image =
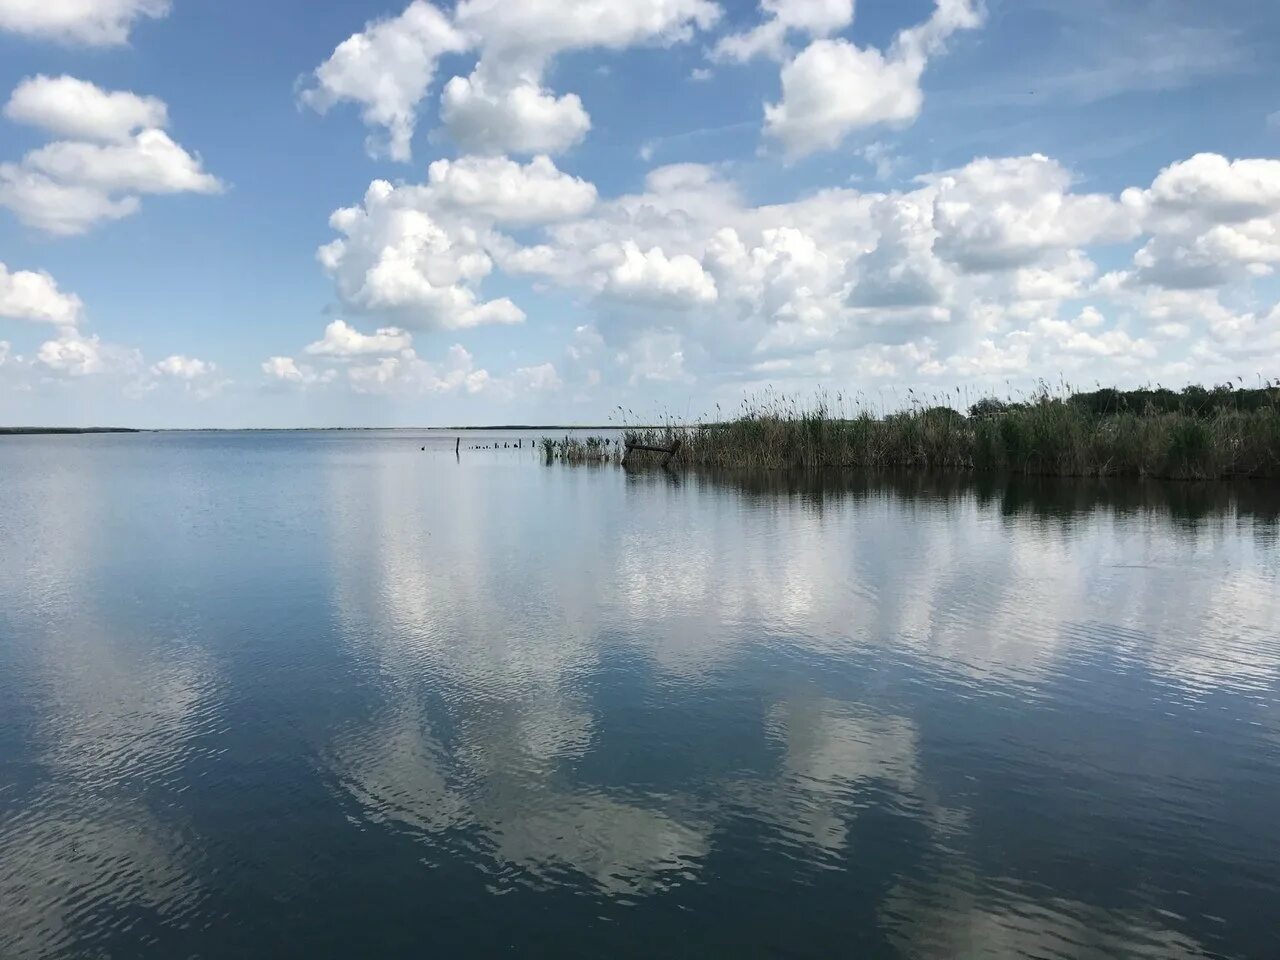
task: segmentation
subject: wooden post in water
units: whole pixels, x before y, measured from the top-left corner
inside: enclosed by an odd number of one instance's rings
[[[661,465],[665,468],[669,468],[671,462],[681,445],[681,439],[675,438],[670,446],[660,446],[626,442],[621,464],[625,466],[630,455],[633,451],[646,451],[665,454]]]
[[[457,436],[455,444],[455,455],[456,459],[460,461],[460,436]]]

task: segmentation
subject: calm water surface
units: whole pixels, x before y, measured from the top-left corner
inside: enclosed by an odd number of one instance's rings
[[[545,467],[525,450],[469,451],[454,462],[452,436],[408,432],[0,438],[0,957],[919,957],[1280,957],[1280,499],[1268,488],[704,477]]]

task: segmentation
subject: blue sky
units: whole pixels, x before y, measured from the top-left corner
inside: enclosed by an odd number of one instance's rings
[[[464,0],[458,3],[142,0],[0,0],[0,423],[164,426],[381,425],[604,421],[616,407],[698,416],[769,387],[808,396],[821,388],[881,404],[916,392],[1018,390],[1038,379],[1169,384],[1280,376],[1280,6],[1250,2],[1055,0],[761,0]]]

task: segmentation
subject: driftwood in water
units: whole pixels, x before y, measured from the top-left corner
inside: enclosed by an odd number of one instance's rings
[[[664,446],[627,442],[621,464],[626,465],[629,457],[633,451],[645,451],[665,454],[662,464],[664,468],[669,466],[671,461],[681,446],[680,438],[675,438],[669,446]]]

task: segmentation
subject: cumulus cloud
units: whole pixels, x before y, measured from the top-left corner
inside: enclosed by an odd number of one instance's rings
[[[936,252],[966,271],[977,272],[1013,268],[1034,263],[1049,254],[1089,244],[1130,239],[1139,228],[1127,206],[1105,195],[1072,193],[1071,174],[1055,161],[1040,154],[1024,157],[975,160],[963,168],[930,178],[938,193],[934,202],[934,225],[938,232]]]
[[[1217,154],[1199,154],[1162,170],[1148,189],[1130,188],[1121,196],[1151,238],[1136,252],[1130,282],[1172,289],[1201,289],[1214,287],[1245,277],[1270,275],[1280,263],[1280,161],[1265,159],[1230,160]]]
[[[372,183],[361,206],[336,211],[329,222],[342,236],[319,250],[320,262],[336,282],[339,297],[348,308],[366,313],[386,315],[411,328],[453,329],[523,322],[524,313],[509,299],[482,300],[478,287],[494,268],[490,251],[513,249],[514,244],[495,232],[496,225],[529,226],[586,215],[597,200],[594,185],[560,172],[549,158],[538,157],[523,165],[505,158],[466,157],[432,163],[426,184],[394,186],[382,180]]]
[[[709,27],[719,16],[719,7],[708,0],[602,0],[588,3],[564,3],[557,0],[461,0],[451,16],[424,0],[414,0],[400,16],[371,23],[341,44],[301,90],[300,101],[322,112],[342,101],[360,104],[365,124],[385,130],[385,136],[371,137],[367,145],[373,155],[408,161],[419,107],[433,80],[438,60],[448,54],[478,49],[480,56],[470,76],[454,76],[443,88],[440,116],[448,132],[467,151],[489,154],[557,154],[579,142],[591,127],[590,117],[576,93],[558,94],[544,87],[543,76],[554,57],[563,52],[595,48],[620,49],[640,43],[671,43],[688,39],[696,29]]]
[[[172,355],[151,366],[151,372],[157,376],[168,377],[180,380],[191,381],[211,375],[217,368],[214,364],[195,358],[179,355]]]
[[[344,236],[321,248],[317,257],[336,283],[340,299],[353,310],[397,316],[405,325],[420,328],[460,329],[494,323],[520,323],[525,314],[507,298],[482,302],[477,292],[478,284],[492,271],[492,261],[485,250],[483,230],[469,224],[452,224],[433,215],[430,193],[421,188],[395,187],[384,181],[374,181],[360,207],[340,209],[331,216],[330,225]]]
[[[80,377],[109,373],[133,373],[140,369],[142,364],[141,354],[137,350],[104,343],[97,335],[86,336],[71,328],[61,330],[57,338],[40,344],[35,361],[48,371],[68,377]]]
[[[488,371],[476,367],[473,356],[458,343],[449,349],[443,362],[426,361],[410,350],[399,356],[383,358],[375,363],[352,366],[347,370],[348,380],[352,390],[358,393],[379,393],[400,392],[446,394],[451,393],[476,394],[486,389],[492,381]]]
[[[936,0],[935,13],[923,24],[900,32],[887,53],[872,47],[859,47],[847,40],[824,38],[814,40],[781,70],[782,100],[765,106],[765,134],[781,142],[788,156],[795,158],[838,146],[851,131],[881,124],[904,125],[917,118],[924,100],[920,82],[929,59],[942,51],[948,38],[957,31],[977,28],[983,17],[974,0]]]
[[[632,382],[713,378],[803,385],[810,378],[865,380],[1032,376],[1088,368],[1091,376],[1164,370],[1195,348],[1225,364],[1265,334],[1268,311],[1233,309],[1141,280],[1136,269],[1099,276],[1092,252],[1122,245],[1140,252],[1163,232],[1193,224],[1197,236],[1221,237],[1223,227],[1262,246],[1270,202],[1267,188],[1199,190],[1195,215],[1187,213],[1187,188],[1170,189],[1168,177],[1123,197],[1084,190],[1070,170],[1044,155],[979,159],[884,193],[834,187],[790,202],[753,206],[714,166],[681,164],[651,170],[639,192],[606,199],[544,158],[523,165],[504,158],[467,157],[434,165],[422,185],[374,184],[362,205],[333,215],[341,238],[319,252],[347,308],[386,318],[398,326],[454,329],[523,316],[511,300],[485,301],[481,288],[499,272],[561,287],[595,308],[589,343],[576,334],[558,376],[577,386],[602,379],[602,368],[613,364]],[[354,376],[366,387],[405,384],[414,359],[398,353]],[[488,381],[496,392],[515,390],[518,377],[511,373]],[[1266,250],[1237,246],[1232,256],[1260,258]],[[1248,287],[1219,288],[1240,301]],[[1248,272],[1228,277],[1229,284],[1250,282]]]
[[[10,270],[0,261],[0,317],[21,320],[50,323],[65,328],[74,327],[80,322],[84,303],[74,294],[62,292],[53,277],[43,271]]]
[[[576,93],[558,95],[543,86],[543,76],[552,58],[564,52],[594,48],[621,49],[641,43],[672,43],[688,40],[696,29],[707,29],[719,18],[719,7],[708,0],[603,0],[591,3],[564,3],[557,0],[523,0],[518,5],[495,0],[462,0],[456,8],[455,23],[480,50],[480,59],[470,76],[451,78],[442,95],[441,118],[452,137],[466,149],[483,153],[556,154],[578,143],[590,129],[590,117]]]
[[[306,347],[307,354],[326,367],[312,367],[285,356],[270,357],[261,367],[273,382],[301,387],[344,384],[352,393],[409,396],[428,394],[470,396],[486,393],[504,401],[534,393],[548,393],[560,390],[563,383],[554,363],[518,367],[505,376],[497,377],[477,364],[473,355],[461,344],[453,344],[438,361],[422,357],[413,349],[408,333],[392,328],[382,328],[370,337],[359,333],[340,320],[328,325],[323,339]]]
[[[679,335],[671,332],[649,331],[634,339],[616,358],[618,365],[629,371],[629,381],[633,385],[643,381],[666,382],[689,380],[685,368],[685,352],[683,343]]]
[[[562,153],[581,141],[590,129],[591,122],[579,96],[571,93],[558,97],[531,79],[508,86],[490,81],[478,71],[469,77],[454,77],[446,84],[441,100],[441,118],[454,139],[466,150],[487,154],[515,153],[519,154]]]
[[[80,185],[109,195],[115,193],[141,193],[164,194],[188,192],[215,193],[222,189],[219,181],[201,169],[200,162],[177,144],[162,130],[152,129],[141,132],[127,144],[98,144],[82,142],[55,142],[28,153],[23,162],[24,167],[59,183]]]
[[[919,179],[908,190],[868,194],[852,188],[829,189],[790,203],[750,207],[709,167],[685,166],[654,171],[644,193],[598,202],[587,217],[551,225],[536,243],[493,254],[503,269],[532,273],[569,287],[610,296],[624,245],[631,242],[635,276],[644,277],[638,257],[657,246],[665,260],[689,256],[715,284],[715,300],[667,298],[662,314],[600,317],[596,327],[621,364],[639,379],[692,375],[753,373],[776,384],[791,377],[855,378],[990,378],[1040,375],[1090,365],[1091,376],[1110,366],[1120,379],[1140,369],[1171,370],[1197,335],[1210,337],[1216,362],[1228,364],[1243,342],[1237,331],[1258,329],[1265,311],[1208,313],[1203,300],[1173,309],[1131,271],[1098,278],[1091,250],[1136,240],[1141,251],[1165,220],[1145,214],[1133,200],[1081,190],[1071,172],[1045,156],[978,159],[964,167]],[[1265,188],[1215,208],[1206,217],[1244,217],[1268,209]],[[661,364],[654,343],[680,354],[679,363]],[[1266,249],[1239,245],[1234,256],[1260,257]],[[1223,276],[1226,291],[1258,274]],[[1264,224],[1245,220],[1261,244]],[[598,369],[595,359],[576,363],[574,370]]]
[[[183,355],[172,355],[150,366],[151,377],[181,384],[185,393],[199,401],[208,400],[220,394],[232,381],[218,376],[218,368],[214,363]],[[156,380],[143,380],[133,385],[133,389],[150,390],[156,386]]]
[[[273,356],[261,364],[262,371],[269,379],[278,383],[300,386],[307,386],[332,382],[336,376],[336,371],[330,370],[318,372],[313,368],[304,364],[298,364],[293,358],[285,356]]]
[[[1097,308],[1087,307],[1072,320],[1042,319],[1035,322],[1035,329],[1050,338],[1056,348],[1064,353],[1090,357],[1115,358],[1130,364],[1154,358],[1157,352],[1152,344],[1142,338],[1134,339],[1125,331],[1116,329],[1095,332],[1106,320]]]
[[[591,2],[563,2],[559,0],[524,0],[516,5],[502,0],[462,0],[457,5],[455,21],[459,28],[474,37],[485,53],[514,62],[517,67],[545,64],[551,57],[567,51],[600,48],[618,50],[642,43],[670,44],[689,40],[696,29],[709,29],[720,17],[720,8],[709,0],[595,0]]]
[[[340,319],[327,324],[323,338],[307,346],[304,351],[310,355],[337,358],[345,358],[398,353],[411,348],[412,338],[410,334],[396,327],[378,328],[372,336],[361,333]]]
[[[1266,216],[1280,210],[1280,160],[1264,159],[1244,159],[1232,161],[1218,154],[1200,153],[1184,161],[1173,163],[1158,174],[1148,190],[1126,190],[1122,198],[1149,218],[1164,220],[1185,216],[1217,223],[1240,223]]]
[[[140,210],[140,199],[135,196],[113,198],[96,189],[81,185],[60,183],[42,174],[11,164],[0,164],[0,207],[8,208],[22,223],[54,235],[74,235],[83,233],[100,222],[126,218]]]
[[[562,387],[562,381],[554,364],[548,362],[539,365],[517,368],[511,375],[510,380],[513,387],[520,392],[552,392],[558,390]]]
[[[399,16],[372,22],[340,44],[328,60],[314,71],[311,84],[301,89],[300,101],[322,113],[341,101],[359,104],[365,125],[382,128],[386,135],[371,136],[366,145],[371,155],[409,161],[418,105],[430,88],[440,56],[464,50],[468,44],[446,15],[426,0],[414,0]]]
[[[933,207],[930,203],[904,198],[887,198],[873,207],[872,221],[879,232],[875,248],[856,262],[857,279],[852,288],[849,303],[863,307],[920,307],[941,304],[949,291],[950,275],[933,250],[937,235],[933,222]]]
[[[633,241],[626,241],[621,249],[622,260],[610,271],[606,290],[610,295],[618,299],[649,306],[682,306],[711,303],[718,297],[715,282],[704,270],[698,260],[686,254],[678,254],[670,258],[657,246],[643,252]]]
[[[11,119],[83,139],[56,141],[29,152],[19,163],[0,163],[0,203],[27,225],[59,236],[83,233],[99,222],[126,217],[140,209],[140,195],[186,193],[212,194],[223,190],[219,179],[204,171],[200,159],[176,143],[160,126],[167,121],[167,109],[162,101],[129,93],[105,91],[89,83],[65,76],[57,78],[38,77],[22,82],[4,109]]]
[[[154,97],[145,97],[123,91],[105,91],[93,84],[65,75],[57,77],[38,75],[23,80],[13,92],[4,109],[5,116],[12,121],[44,128],[55,135],[101,142],[124,143],[140,130],[167,127],[168,117],[166,103]]]
[[[711,50],[713,59],[743,63],[760,56],[782,60],[788,52],[786,41],[789,31],[813,37],[825,37],[846,27],[854,20],[854,0],[761,0],[760,9],[768,18],[749,31],[724,35]]]
[[[88,45],[107,46],[125,44],[135,21],[143,17],[156,18],[165,17],[171,8],[168,0],[30,0],[0,0],[0,29],[20,34]]]
[[[429,192],[433,202],[444,208],[472,213],[499,223],[519,225],[548,222],[582,216],[596,203],[597,193],[594,184],[561,172],[547,156],[538,156],[524,166],[507,158],[472,156],[453,161],[439,160],[431,164],[428,171]]]
[[[768,227],[759,231],[758,238],[744,239],[735,228],[724,228],[713,235],[706,248],[707,268],[717,281],[721,301],[729,307],[725,321],[743,347],[756,356],[830,340],[850,318],[842,303],[847,262],[841,255],[843,245],[815,236],[817,224],[805,224],[808,230],[795,226]],[[723,354],[724,350],[710,336],[707,346]]]

